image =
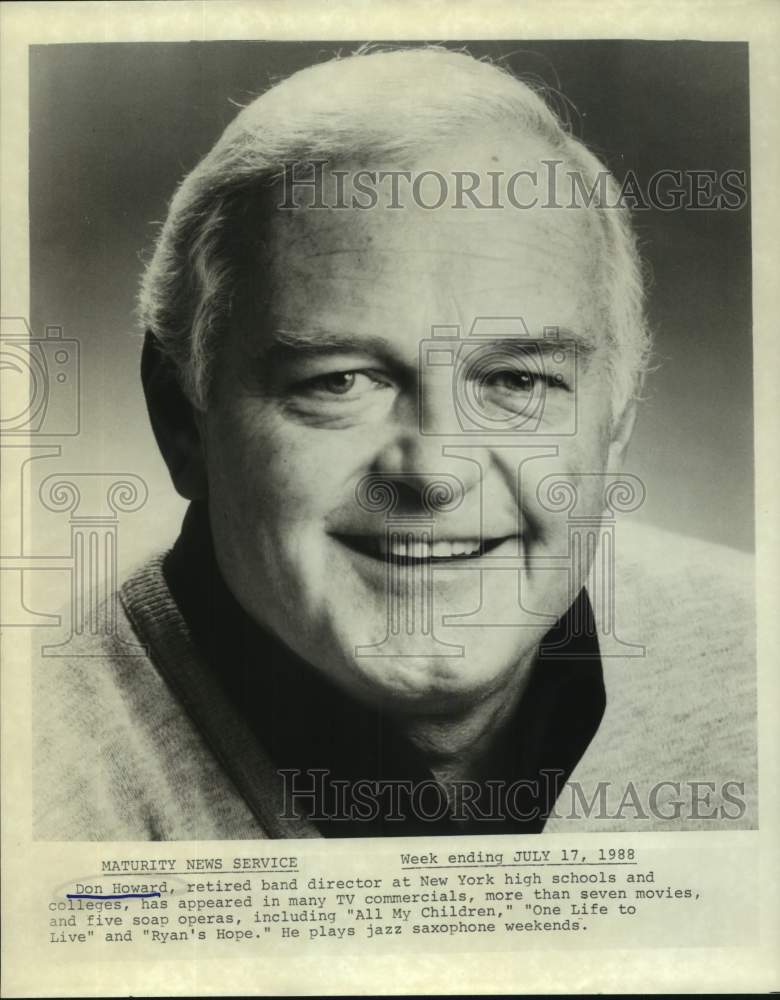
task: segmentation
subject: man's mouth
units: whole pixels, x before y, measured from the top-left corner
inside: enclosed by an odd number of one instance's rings
[[[336,537],[347,547],[377,560],[402,564],[428,563],[445,565],[457,561],[477,559],[495,549],[513,535],[487,539],[470,538],[431,541],[417,537],[410,533],[406,536],[394,532],[391,536],[351,535],[337,535]]]

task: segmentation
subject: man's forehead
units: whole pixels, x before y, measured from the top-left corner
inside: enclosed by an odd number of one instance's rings
[[[521,213],[511,208],[467,214],[446,208],[423,215],[419,209],[407,212],[378,208],[370,212],[353,209],[322,211],[300,209],[288,216],[278,212],[272,222],[266,263],[271,281],[270,293],[277,304],[299,294],[304,282],[308,296],[336,295],[343,303],[374,301],[379,308],[387,296],[389,308],[397,308],[397,296],[412,297],[421,306],[430,298],[432,307],[445,297],[463,300],[462,307],[488,314],[521,312],[527,298],[552,304],[563,298],[583,305],[599,294],[601,239],[596,227],[582,209],[571,211],[538,208]]]
[[[460,257],[468,259],[467,269],[488,270],[517,265],[521,256],[524,267],[569,266],[590,273],[603,251],[602,229],[593,209],[564,207],[542,203],[520,209],[503,201],[492,208],[446,204],[431,209],[420,205],[410,190],[399,192],[399,207],[380,201],[367,210],[351,203],[347,194],[345,203],[326,202],[327,208],[302,207],[275,210],[266,221],[272,259],[293,267],[296,262],[316,257],[323,272],[340,268],[346,255],[358,255],[364,267],[382,269],[408,261],[409,268],[450,270]]]
[[[586,312],[591,326],[599,327],[605,305],[599,264],[603,253],[603,231],[594,209],[545,205],[546,187],[540,179],[536,187],[538,205],[516,208],[505,197],[512,172],[538,170],[553,154],[539,143],[521,147],[493,137],[488,142],[439,147],[428,156],[402,167],[367,161],[333,162],[320,168],[321,189],[303,187],[294,207],[280,208],[285,196],[279,182],[258,226],[262,231],[263,258],[256,263],[269,280],[263,283],[263,295],[277,325],[284,329],[338,327],[343,324],[359,330],[366,319],[385,324],[387,333],[400,320],[413,322],[422,337],[430,324],[455,322],[469,327],[477,315],[524,315],[535,330],[551,325],[584,330]],[[499,191],[501,207],[483,208],[465,198],[466,207],[453,206],[455,170],[469,171]],[[414,181],[427,170],[429,187],[418,186],[418,193],[429,199],[431,172],[438,172],[448,186],[448,200],[438,208],[425,208],[414,196]],[[378,178],[381,170],[405,171],[403,176],[385,178],[371,209],[352,205],[357,183],[370,184],[363,170]],[[488,201],[495,189],[489,186],[478,192],[480,202]],[[327,207],[314,208],[315,195]],[[516,195],[528,196],[516,182]]]
[[[545,252],[521,271],[490,254],[477,262],[454,256],[457,268],[442,268],[439,260],[430,265],[427,256],[413,253],[413,261],[422,263],[402,273],[395,267],[377,271],[369,267],[369,254],[348,254],[305,258],[293,266],[278,266],[273,279],[274,288],[261,314],[256,311],[250,322],[252,353],[263,353],[275,343],[299,350],[370,347],[380,339],[397,358],[415,358],[419,344],[437,326],[457,327],[459,336],[473,335],[473,323],[480,318],[516,318],[516,338],[543,339],[558,327],[561,339],[576,341],[579,350],[594,351],[604,339],[603,328],[588,305],[589,288],[583,286],[577,273],[558,274]]]

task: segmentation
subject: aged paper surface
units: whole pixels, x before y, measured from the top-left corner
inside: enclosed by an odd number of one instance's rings
[[[780,14],[772,3],[485,4],[204,2],[2,5],[2,503],[3,996],[54,996],[765,991],[780,987],[777,617],[777,497],[778,133]],[[545,827],[440,826],[426,836],[432,778],[413,787],[409,837],[361,827],[366,799],[351,801],[355,781],[339,786],[352,809],[343,833],[269,808],[263,785],[273,766],[186,655],[160,680],[145,652],[143,615],[153,578],[133,576],[139,611],[111,596],[125,578],[175,541],[186,505],[170,484],[142,403],[136,291],[175,186],[209,150],[239,109],[280,79],[365,46],[461,49],[539,84],[548,102],[623,185],[650,278],[647,302],[656,345],[628,464],[605,479],[613,522],[599,523],[600,554],[589,575],[608,712],[583,743]],[[454,222],[447,274],[409,266],[405,296],[365,248],[344,297],[374,321],[425,315],[426,329],[410,334],[422,367],[502,331],[509,311],[463,291],[493,284],[483,262],[501,243],[489,209],[479,214],[489,253],[461,252]],[[292,513],[321,499],[300,469],[319,468],[318,488],[364,442],[387,432],[387,414],[350,449],[313,442],[336,440],[319,381],[278,432],[283,448],[256,452],[259,479],[229,432],[217,439],[235,465],[210,465],[256,485],[254,494],[232,484],[218,501],[237,518],[255,501],[289,538]],[[567,221],[536,232],[514,272],[530,304],[540,286],[545,307],[582,278],[583,258],[566,273]],[[491,555],[460,536],[444,551],[388,519],[387,541],[424,613],[425,559]],[[589,539],[595,520],[579,510],[593,469],[580,463],[563,480],[539,479],[532,504],[568,518],[569,538]],[[289,315],[338,316],[319,282],[345,280],[335,264],[277,276]],[[654,555],[658,577],[630,578],[641,600],[612,585],[606,551],[625,555],[623,516],[639,522],[638,560]],[[436,185],[457,162],[461,201],[471,161],[444,156],[404,187],[432,233]],[[384,511],[377,468],[404,487],[418,483],[388,444],[354,494],[372,517]],[[263,623],[305,660],[316,614]],[[548,728],[587,729],[587,696],[554,700]],[[660,641],[680,652],[665,674],[650,674],[654,651],[636,622],[662,621]],[[399,660],[429,663],[412,643],[433,641],[406,606]],[[385,391],[388,381],[362,360],[343,365],[332,396],[369,377]],[[554,310],[544,336],[555,342],[550,398],[570,370]],[[499,176],[491,196],[554,200],[548,172],[539,192]],[[424,66],[409,105],[452,107]],[[749,611],[728,596],[754,574],[758,645],[754,658]],[[355,103],[356,89],[333,78],[319,105],[338,112]],[[419,442],[438,441],[439,418],[420,391]],[[119,680],[112,687],[90,635],[115,644]],[[366,684],[385,685],[381,656],[357,646]],[[474,486],[449,452],[436,488]],[[267,606],[298,579],[282,551]],[[455,397],[456,431],[481,441],[475,415]],[[383,262],[397,244],[393,222],[369,237]],[[476,326],[476,309],[434,311],[464,295],[490,323],[487,335]],[[70,661],[79,661],[53,730],[40,722],[65,694]],[[687,628],[676,630],[679,581],[688,581]],[[352,596],[337,556],[326,590]],[[559,437],[581,440],[588,428],[560,416]],[[685,741],[694,771],[665,769]],[[355,730],[351,777],[359,775],[367,745]],[[334,218],[353,189],[326,187]],[[307,232],[327,262],[345,252],[327,241]],[[438,635],[464,642],[465,629],[441,619]],[[577,214],[573,182],[554,218]],[[678,669],[696,670],[681,699],[675,694]],[[180,493],[197,491],[185,473],[171,459]],[[327,732],[349,759],[352,732]],[[485,588],[478,611],[507,611]],[[222,543],[240,568],[246,555],[225,536]],[[484,636],[512,634],[490,620]],[[623,779],[592,806],[615,772]],[[526,364],[547,370],[527,346]]]

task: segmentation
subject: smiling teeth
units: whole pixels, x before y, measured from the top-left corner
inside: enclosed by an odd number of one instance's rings
[[[380,542],[380,551],[382,556],[390,556],[400,558],[429,559],[445,559],[460,556],[469,556],[479,552],[482,543],[477,539],[446,541],[437,541],[432,545],[427,541],[393,538],[389,541],[384,537]]]

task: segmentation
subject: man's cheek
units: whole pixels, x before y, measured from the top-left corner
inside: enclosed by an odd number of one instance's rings
[[[597,439],[591,439],[588,446],[574,437],[563,443],[558,443],[554,454],[549,453],[552,449],[540,448],[538,452],[517,456],[518,465],[514,471],[519,485],[519,507],[521,514],[521,528],[528,545],[534,542],[551,542],[566,535],[571,511],[575,505],[579,512],[597,513],[604,484],[605,455]]]
[[[327,434],[305,429],[301,433],[278,435],[272,447],[265,450],[258,487],[268,500],[281,505],[280,516],[324,518],[332,511],[354,501],[355,487],[361,476],[371,465],[374,453],[372,437],[364,434],[358,439],[345,433]]]

